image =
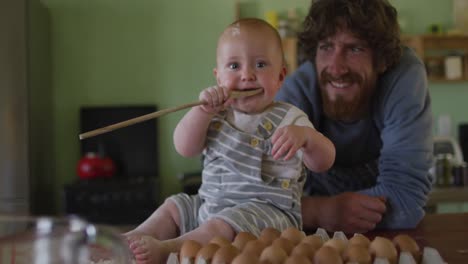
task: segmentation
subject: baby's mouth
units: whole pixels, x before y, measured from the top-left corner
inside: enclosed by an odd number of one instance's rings
[[[236,89],[231,91],[231,97],[238,98],[242,98],[251,96],[256,95],[262,92],[263,90],[262,88],[256,87],[258,88],[254,88]]]
[[[242,88],[234,89],[237,91],[251,91],[261,89],[261,87],[251,87],[249,88]]]

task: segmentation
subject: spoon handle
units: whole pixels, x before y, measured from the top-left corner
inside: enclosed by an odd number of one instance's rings
[[[124,121],[83,133],[79,135],[79,139],[81,140],[92,137],[112,131],[121,128],[129,126],[165,115],[169,113],[175,112],[181,110],[204,104],[204,101],[197,101],[170,108],[168,108],[155,112],[144,115]],[[240,91],[231,91],[228,98],[237,98],[251,96],[256,94],[260,92],[260,89],[254,89],[256,90]]]

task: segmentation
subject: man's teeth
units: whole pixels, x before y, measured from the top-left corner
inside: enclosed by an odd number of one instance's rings
[[[331,85],[337,88],[343,88],[349,85],[349,83],[345,82],[333,82],[333,81],[329,83],[333,84]]]

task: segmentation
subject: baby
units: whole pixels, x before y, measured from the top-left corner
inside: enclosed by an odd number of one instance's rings
[[[315,130],[308,118],[300,109],[288,104],[274,101],[274,97],[281,86],[286,74],[281,40],[276,30],[262,19],[241,19],[228,26],[220,36],[217,49],[217,64],[214,70],[217,85],[204,89],[198,98],[207,103],[192,108],[179,122],[174,133],[174,144],[178,153],[187,158],[203,154],[202,184],[197,195],[178,194],[170,197],[144,222],[134,230],[126,234],[132,251],[138,263],[164,263],[171,252],[178,252],[185,240],[195,240],[204,245],[214,237],[221,236],[232,241],[238,232],[245,231],[258,236],[265,227],[272,227],[281,231],[289,227],[302,229],[301,198],[305,175],[304,163],[311,171],[321,172],[328,169],[334,161],[335,151],[332,142]],[[246,97],[234,99],[229,96],[231,91],[245,91],[259,89],[260,93]]]

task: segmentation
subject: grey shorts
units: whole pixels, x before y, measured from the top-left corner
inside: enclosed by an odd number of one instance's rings
[[[229,224],[237,232],[249,232],[259,237],[261,231],[267,227],[272,227],[281,231],[292,226],[302,230],[302,223],[298,222],[294,216],[270,204],[259,201],[251,201],[239,204],[232,207],[227,207],[214,214],[205,215],[199,211],[203,203],[198,195],[188,195],[184,193],[180,193],[166,198],[175,203],[178,209],[180,217],[180,231],[181,235],[193,230],[209,219],[216,218],[223,220]]]

